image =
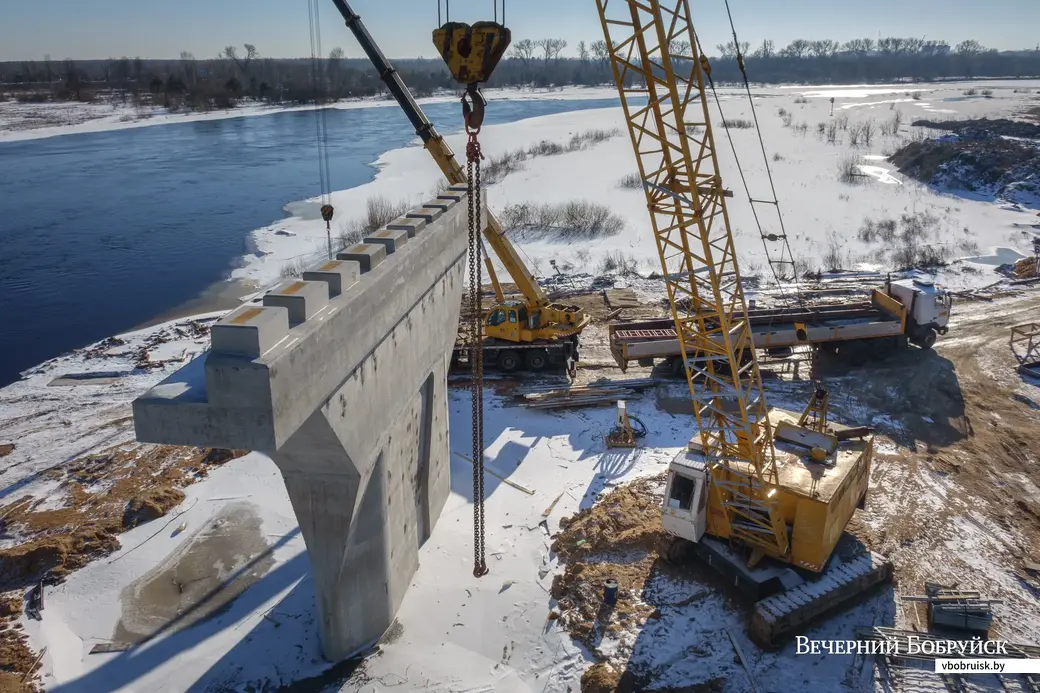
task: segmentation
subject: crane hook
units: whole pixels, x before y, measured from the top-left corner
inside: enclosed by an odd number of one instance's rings
[[[487,102],[477,84],[469,84],[461,99],[464,121],[467,134],[474,135],[479,133],[483,123],[485,115],[485,109]]]

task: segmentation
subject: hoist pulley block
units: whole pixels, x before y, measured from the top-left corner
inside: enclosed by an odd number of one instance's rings
[[[481,21],[471,25],[458,22],[448,22],[433,32],[433,42],[452,75],[457,81],[468,86],[488,81],[510,45],[511,33],[509,29],[496,22]]]

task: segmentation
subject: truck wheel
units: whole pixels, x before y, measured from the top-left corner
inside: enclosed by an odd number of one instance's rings
[[[671,374],[675,377],[685,377],[685,368],[684,363],[681,357],[677,356],[670,359],[669,364]]]
[[[548,354],[545,350],[539,349],[532,349],[527,352],[526,357],[526,366],[528,370],[535,371],[540,371],[548,364]]]
[[[518,354],[513,351],[506,351],[499,356],[498,363],[501,370],[507,372],[511,372],[515,371],[519,368],[520,362]]]
[[[935,330],[931,328],[928,328],[920,335],[918,345],[924,350],[930,350],[936,341],[937,339],[937,334]]]
[[[855,366],[861,366],[867,361],[869,354],[869,347],[858,340],[854,340],[843,343],[839,348],[839,354],[849,364]]]

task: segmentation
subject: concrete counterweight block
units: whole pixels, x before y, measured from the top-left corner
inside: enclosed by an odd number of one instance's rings
[[[392,230],[405,230],[408,234],[409,238],[413,238],[424,230],[426,226],[426,221],[421,218],[416,218],[402,217],[387,225],[386,228]]]
[[[285,338],[289,332],[289,323],[288,310],[283,307],[262,307],[246,304],[226,315],[211,328],[212,351],[219,353],[257,359]]]
[[[429,537],[450,494],[447,374],[456,337],[464,275],[468,220],[466,207],[450,201],[447,210],[437,207],[438,218],[408,242],[406,229],[384,237],[395,245],[392,254],[383,242],[357,244],[340,254],[337,266],[332,261],[311,267],[302,281],[286,281],[264,297],[264,306],[243,305],[214,325],[212,350],[190,362],[133,402],[137,440],[144,442],[254,450],[268,454],[280,470],[307,548],[316,588],[319,630],[325,658],[337,662],[373,645],[391,625],[419,563],[420,548]]]

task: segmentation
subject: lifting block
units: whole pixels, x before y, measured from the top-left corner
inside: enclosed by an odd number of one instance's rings
[[[284,339],[289,334],[289,312],[284,306],[260,306],[245,304],[225,316],[211,328],[211,338],[213,352],[250,358],[258,358]]]
[[[369,272],[386,259],[387,254],[386,247],[381,244],[360,243],[352,246],[337,254],[337,260],[355,261],[359,263],[362,274]]]
[[[263,297],[263,306],[279,306],[288,310],[288,318],[290,326],[301,324],[328,305],[329,297],[329,286],[324,282],[289,280],[279,285]]]
[[[304,281],[323,282],[328,284],[329,299],[339,296],[357,281],[360,274],[360,263],[355,261],[337,260],[331,260],[323,263],[308,271],[304,272],[302,277]]]

